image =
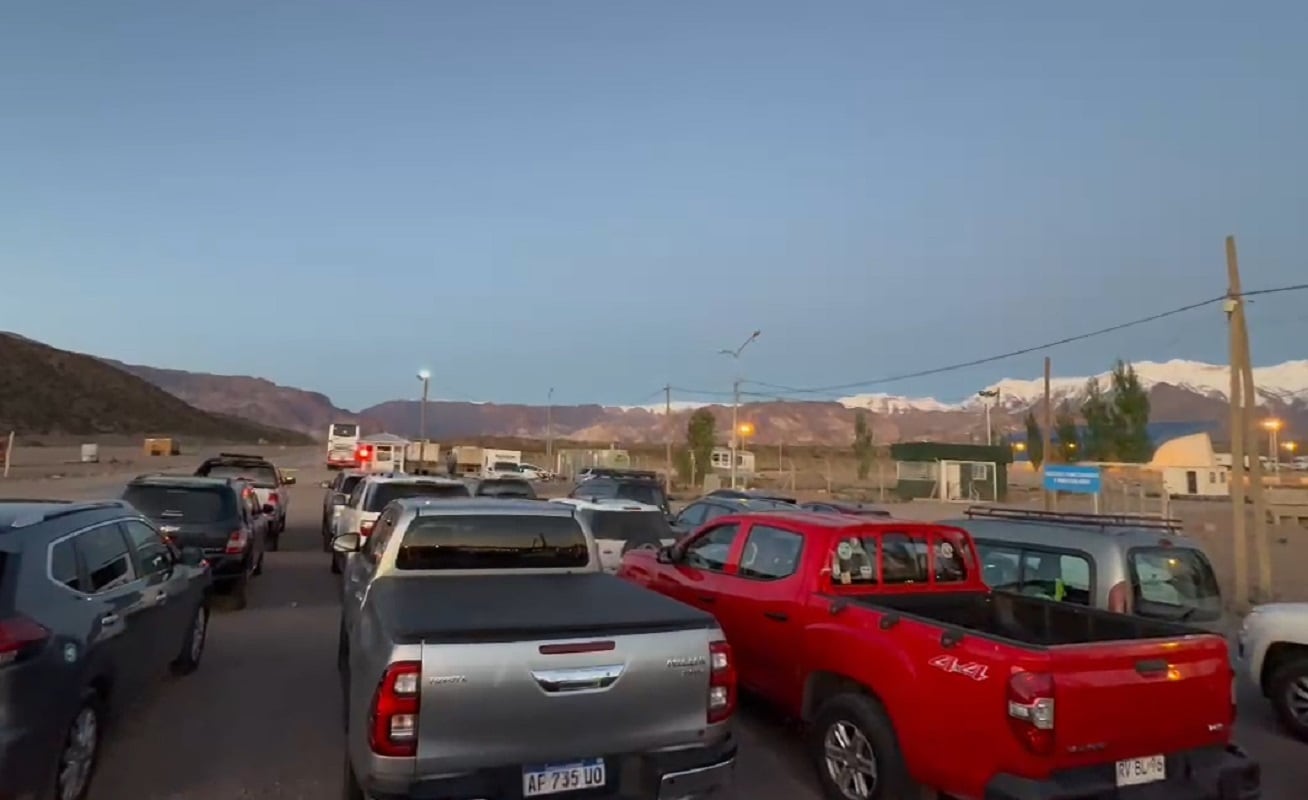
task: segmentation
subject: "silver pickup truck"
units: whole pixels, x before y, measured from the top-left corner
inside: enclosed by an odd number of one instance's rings
[[[736,703],[735,665],[730,647],[712,616],[601,571],[595,540],[570,505],[527,500],[406,498],[387,505],[362,548],[358,534],[342,533],[331,545],[347,555],[338,661],[344,691],[346,724],[345,797],[362,799],[586,797],[619,800],[688,800],[712,796],[731,784],[736,748],[731,726]]]

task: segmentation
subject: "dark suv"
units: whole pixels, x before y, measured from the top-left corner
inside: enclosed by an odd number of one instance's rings
[[[207,635],[209,574],[200,554],[194,550],[179,551],[127,503],[119,501],[80,503],[44,500],[0,500],[0,692],[5,697],[0,722],[0,773],[4,797],[85,798],[101,744],[106,715],[138,698],[169,666],[180,675],[197,669]]]
[[[582,481],[568,494],[569,498],[591,500],[618,499],[629,500],[659,507],[667,515],[671,514],[670,504],[662,482],[656,476],[652,477],[639,473],[620,473],[614,471]]]
[[[296,483],[294,477],[282,473],[273,463],[258,455],[231,453],[221,453],[217,456],[207,459],[197,468],[195,475],[201,477],[230,478],[244,478],[254,487],[260,505],[271,505],[274,510],[268,534],[268,550],[278,551],[280,534],[285,530],[288,511],[289,494],[282,488]]]
[[[255,489],[243,479],[223,478],[202,478],[178,475],[149,474],[140,476],[128,483],[122,497],[157,525],[162,533],[178,546],[199,548],[211,565],[215,585],[232,595],[239,609],[248,603],[248,586],[251,576],[261,575],[267,536],[275,511],[271,505],[260,505]]]

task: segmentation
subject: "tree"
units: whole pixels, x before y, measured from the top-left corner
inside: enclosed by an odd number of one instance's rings
[[[706,408],[700,408],[693,412],[687,424],[687,445],[693,461],[694,472],[691,482],[699,486],[710,468],[715,436],[716,421],[711,411]]]
[[[1057,454],[1060,461],[1064,463],[1072,463],[1078,460],[1078,454],[1081,449],[1079,432],[1076,420],[1068,403],[1064,401],[1060,406],[1055,416],[1054,426],[1054,434],[1057,440]]]
[[[1149,397],[1133,367],[1122,360],[1117,360],[1111,377],[1112,391],[1112,403],[1110,408],[1115,452],[1118,459],[1124,462],[1145,463],[1153,457],[1154,447],[1148,431],[1150,412]]]
[[[872,429],[867,418],[867,413],[859,408],[855,413],[854,425],[855,431],[854,435],[853,448],[857,463],[857,474],[860,481],[867,479],[875,455]]]
[[[1090,378],[1086,385],[1084,398],[1081,404],[1081,414],[1085,422],[1085,430],[1082,440],[1082,458],[1089,461],[1112,461],[1117,459],[1116,446],[1118,437],[1114,422],[1112,398],[1106,396],[1100,386],[1097,378]]]
[[[1033,467],[1039,470],[1043,461],[1043,434],[1033,410],[1029,410],[1026,415],[1025,422],[1027,440],[1026,444],[1028,457]]]

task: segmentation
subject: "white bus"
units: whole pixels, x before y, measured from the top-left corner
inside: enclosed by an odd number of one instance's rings
[[[336,469],[353,468],[356,463],[356,451],[360,437],[358,423],[335,422],[330,424],[327,440],[327,469]]]

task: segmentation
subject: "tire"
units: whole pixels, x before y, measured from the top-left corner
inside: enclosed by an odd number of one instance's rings
[[[104,707],[101,697],[93,690],[89,689],[84,692],[78,710],[70,722],[61,742],[56,762],[55,777],[48,796],[49,800],[61,800],[66,797],[75,800],[85,800],[89,792],[98,762],[104,718]],[[80,788],[73,787],[72,794],[64,794],[69,781],[79,781]],[[75,757],[81,766],[74,772],[69,772],[70,760]]]
[[[1277,717],[1285,731],[1302,741],[1308,742],[1308,655],[1299,655],[1291,658],[1278,666],[1268,679],[1268,694]],[[1293,702],[1296,694],[1302,695],[1297,714]]]
[[[191,622],[187,629],[177,657],[170,665],[171,671],[176,675],[188,675],[194,672],[199,666],[207,640],[209,613],[208,605],[202,604],[197,607],[196,613],[192,618]]]
[[[897,739],[893,724],[881,704],[874,698],[860,693],[844,693],[831,698],[819,709],[809,735],[809,748],[824,796],[830,800],[895,800],[916,796]],[[834,753],[846,766],[842,769],[840,760],[828,763],[828,744],[832,745]],[[849,759],[858,757],[863,769],[848,770]],[[864,792],[860,792],[853,772],[859,773]],[[850,745],[845,748],[839,747],[842,740]]]

